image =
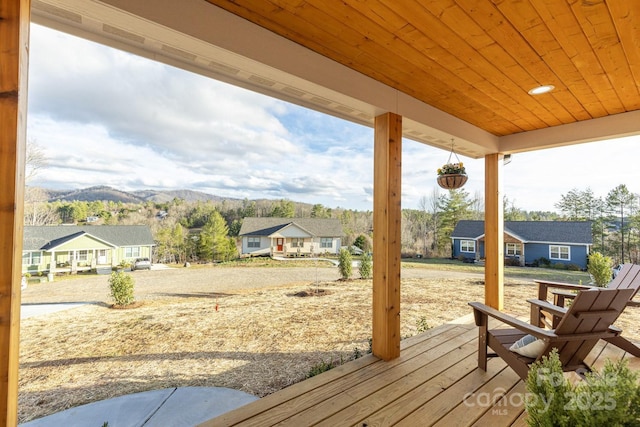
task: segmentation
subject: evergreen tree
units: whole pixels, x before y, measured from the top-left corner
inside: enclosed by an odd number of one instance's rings
[[[325,207],[321,204],[314,204],[311,209],[311,213],[310,214],[311,218],[325,218],[327,217]]]
[[[446,244],[450,244],[450,236],[458,221],[470,218],[472,213],[470,208],[474,202],[469,200],[468,195],[465,190],[449,190],[449,194],[444,196],[441,200],[440,208],[441,212],[441,220],[438,232],[440,245],[439,250],[444,251]]]
[[[293,218],[295,215],[295,206],[293,202],[289,200],[282,199],[272,207],[272,210],[270,215],[271,217],[286,218]]]
[[[216,260],[224,259],[227,255],[229,247],[227,238],[229,230],[225,220],[217,210],[212,212],[207,221],[202,228],[198,242],[198,254],[201,259]]]
[[[624,263],[626,258],[625,255],[625,251],[627,248],[625,245],[625,234],[629,234],[631,229],[628,223],[625,223],[625,219],[633,212],[633,208],[636,200],[636,196],[630,192],[623,183],[609,192],[607,196],[607,205],[613,217],[614,222],[615,222],[619,225],[615,227],[618,231],[615,234],[619,235],[619,245],[620,263]]]
[[[342,279],[349,279],[352,274],[352,256],[350,252],[346,249],[342,248],[339,253],[339,263],[338,267]]]
[[[361,278],[364,279],[368,279],[372,277],[372,257],[369,253],[365,253],[361,258],[360,265],[359,269]]]

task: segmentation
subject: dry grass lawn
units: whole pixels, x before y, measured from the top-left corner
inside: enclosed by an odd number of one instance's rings
[[[293,296],[297,292],[314,289],[312,284],[249,290],[223,294],[197,292],[191,295],[184,293],[145,300],[143,306],[129,310],[112,310],[105,304],[92,304],[52,314],[26,319],[22,323],[19,404],[19,420],[23,422],[86,403],[135,392],[181,386],[221,386],[240,390],[259,396],[264,396],[305,378],[312,367],[324,362],[348,360],[356,350],[367,351],[371,334],[371,316],[372,284],[370,280],[324,281],[318,287],[328,292],[322,296]],[[402,280],[402,336],[416,335],[421,318],[433,327],[470,313],[467,301],[483,301],[484,288],[481,280],[470,278],[409,279]],[[536,290],[529,280],[506,280],[505,303],[507,311],[528,314],[526,299],[536,297]],[[633,339],[639,337],[635,309],[627,310],[620,324]]]

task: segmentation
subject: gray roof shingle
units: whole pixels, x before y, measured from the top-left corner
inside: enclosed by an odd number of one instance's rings
[[[148,226],[140,225],[134,225],[128,226],[124,225],[116,226],[112,225],[84,226],[61,225],[59,226],[24,226],[23,250],[27,251],[32,250],[45,250],[63,243],[69,240],[84,234],[89,234],[99,239],[118,247],[131,246],[135,246],[154,245],[153,237]]]
[[[286,218],[264,217],[248,217],[243,220],[239,235],[242,236],[268,236],[290,224],[294,224],[307,231],[315,237],[341,237],[343,233],[341,223],[339,219],[314,218]]]
[[[592,244],[591,221],[505,221],[504,226],[505,232],[521,239],[527,242],[548,242],[559,243]],[[464,238],[475,239],[484,234],[484,221],[480,221],[460,220],[454,229],[451,236],[453,238]]]

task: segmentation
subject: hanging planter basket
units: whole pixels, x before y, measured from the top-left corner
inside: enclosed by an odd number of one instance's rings
[[[463,164],[453,150],[453,141],[452,143],[452,148],[447,163],[440,168],[437,172],[438,173],[437,182],[439,186],[445,189],[451,190],[460,188],[467,182],[468,178]],[[457,163],[452,163],[451,159],[454,154],[457,161]]]
[[[452,190],[453,189],[457,189],[463,186],[467,181],[469,177],[465,174],[445,174],[437,176],[437,181],[438,185],[444,189]]]

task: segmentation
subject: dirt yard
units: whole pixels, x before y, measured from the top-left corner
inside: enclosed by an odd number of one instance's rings
[[[299,268],[224,268],[218,267],[134,272],[136,299],[144,303],[141,307],[128,310],[109,309],[107,276],[88,276],[56,282],[31,285],[23,293],[23,303],[88,302],[80,307],[22,320],[19,401],[19,421],[23,422],[79,405],[125,394],[177,386],[222,386],[264,396],[305,378],[312,368],[322,363],[346,361],[356,353],[368,351],[371,334],[372,284],[370,280],[339,281],[337,267],[318,266]],[[433,327],[470,313],[468,301],[482,301],[484,297],[483,277],[477,274],[435,271],[426,269],[402,269],[402,337],[415,335],[425,322]],[[514,313],[528,313],[526,299],[536,297],[536,289],[529,280],[505,280],[505,308]],[[640,337],[639,324],[628,309],[619,324],[632,340]],[[320,296],[312,296],[319,289],[323,290]]]

